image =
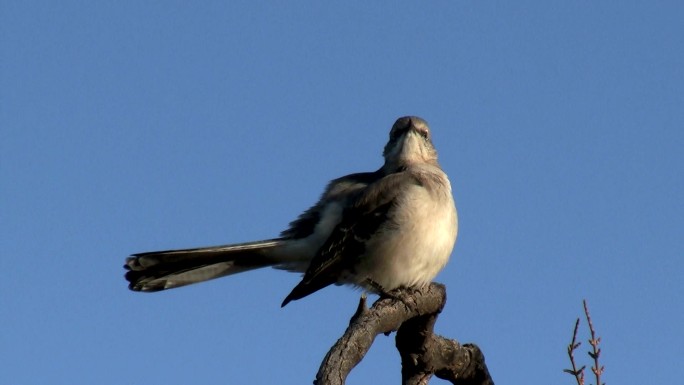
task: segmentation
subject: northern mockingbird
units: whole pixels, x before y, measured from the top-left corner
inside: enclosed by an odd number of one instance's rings
[[[303,279],[283,301],[282,306],[332,284],[350,284],[378,294],[383,294],[400,287],[422,287],[430,283],[448,261],[457,236],[457,216],[449,180],[438,164],[428,125],[423,119],[411,116],[399,118],[394,124],[383,152],[384,164],[378,171],[352,174],[331,181],[317,203],[294,220],[278,238],[245,243],[201,248],[140,253],[127,258],[125,266],[130,290],[149,292],[164,290],[268,266],[304,274]]]

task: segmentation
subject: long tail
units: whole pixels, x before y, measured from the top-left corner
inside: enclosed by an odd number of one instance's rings
[[[246,243],[202,248],[148,252],[133,255],[127,259],[124,268],[128,270],[124,277],[129,281],[129,288],[135,291],[154,292],[183,286],[254,269],[275,265],[282,261],[269,257],[269,251],[283,244],[284,239],[271,239],[267,240]]]

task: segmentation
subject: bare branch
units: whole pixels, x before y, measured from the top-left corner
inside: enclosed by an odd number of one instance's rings
[[[402,358],[402,375],[404,384],[426,384],[433,374],[454,384],[463,385],[494,385],[484,362],[484,356],[476,345],[460,345],[457,341],[444,338],[433,333],[433,326],[446,301],[446,291],[442,284],[432,284],[424,290],[397,290],[390,293],[391,297],[381,298],[368,310],[365,305],[365,297],[362,297],[358,308],[344,334],[330,350],[324,359],[314,382],[317,385],[340,385],[344,383],[348,374],[363,358],[378,334],[386,334],[398,330],[396,344]]]
[[[594,360],[594,364],[591,368],[596,380],[596,385],[606,385],[601,382],[601,376],[604,371],[604,367],[600,366],[599,359],[601,352],[599,345],[601,341],[601,338],[596,336],[596,333],[590,315],[586,299],[583,302],[584,311],[589,327],[591,337],[588,341],[592,348],[587,354]],[[577,318],[574,329],[571,343],[567,347],[567,352],[573,369],[564,369],[564,372],[568,373],[574,376],[577,382],[577,385],[585,385],[585,375],[584,371],[586,367],[585,365],[578,369],[576,363],[574,355],[574,351],[579,348],[582,342],[577,342],[577,337],[580,320],[581,319]]]
[[[591,337],[589,342],[592,347],[592,351],[588,353],[594,360],[594,366],[591,367],[593,373],[594,373],[596,381],[596,385],[603,385],[601,382],[601,376],[604,371],[604,367],[600,365],[599,358],[601,351],[599,347],[600,342],[601,338],[596,336],[595,330],[591,319],[588,307],[586,300],[583,300],[583,304],[586,317],[589,326]]]
[[[584,373],[585,365],[578,369],[574,357],[574,352],[581,344],[581,342],[576,342],[577,335],[580,322],[580,318],[577,318],[575,325],[571,342],[567,348],[567,352],[573,369],[564,369],[564,372],[568,373],[574,376],[577,382],[577,385],[584,385]]]

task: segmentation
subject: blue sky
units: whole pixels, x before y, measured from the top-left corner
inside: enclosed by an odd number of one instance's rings
[[[602,342],[607,384],[674,383],[683,378],[684,303],[684,71],[684,6],[679,2],[354,2],[336,5],[320,2],[170,2],[4,1],[0,4],[0,265],[0,351],[2,384],[141,384],[310,383],[326,351],[341,334],[355,308],[360,292],[334,286],[281,309],[278,305],[300,277],[269,269],[158,294],[129,293],[122,276],[124,257],[134,252],[229,243],[272,237],[318,198],[326,181],[348,173],[377,169],[391,123],[401,115],[420,115],[430,123],[442,166],[451,178],[460,218],[460,233],[451,261],[437,279],[448,286],[449,301],[437,325],[439,334],[481,346],[496,383],[572,384],[564,351],[586,297]],[[347,383],[397,384],[401,373],[393,339],[381,336]]]

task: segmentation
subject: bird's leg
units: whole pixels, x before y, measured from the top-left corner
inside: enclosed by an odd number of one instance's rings
[[[384,289],[381,285],[370,278],[366,278],[365,283],[366,287],[380,296],[380,299],[390,299],[402,302],[407,308],[413,308],[416,304],[411,300],[414,293],[422,291],[420,287],[411,287],[403,286],[389,291]]]
[[[370,278],[366,278],[365,281],[365,286],[373,292],[377,294],[382,298],[395,298],[389,294],[389,292],[384,289],[381,285]]]

